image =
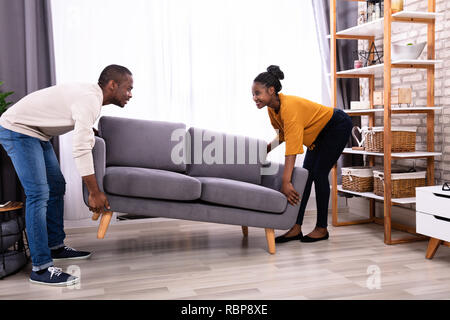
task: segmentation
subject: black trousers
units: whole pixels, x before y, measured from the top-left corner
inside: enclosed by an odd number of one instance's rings
[[[316,227],[326,228],[328,224],[328,206],[330,194],[330,185],[328,177],[332,168],[339,158],[349,139],[353,125],[349,116],[343,110],[335,109],[332,117],[320,133],[314,142],[312,148],[308,148],[304,161],[303,167],[309,171],[308,177],[301,202],[296,224],[302,225],[307,203],[309,199],[313,181],[315,186],[317,209],[317,218]]]

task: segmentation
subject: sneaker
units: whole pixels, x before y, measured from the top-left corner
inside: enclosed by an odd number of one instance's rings
[[[51,255],[53,260],[58,260],[69,259],[73,260],[80,259],[86,259],[90,257],[92,252],[78,251],[72,248],[65,246],[58,249],[52,250],[51,251]]]
[[[54,286],[66,286],[73,285],[79,282],[79,278],[63,272],[61,268],[57,268],[52,266],[47,269],[44,273],[40,274],[38,272],[32,271],[30,277],[30,282],[40,284]]]

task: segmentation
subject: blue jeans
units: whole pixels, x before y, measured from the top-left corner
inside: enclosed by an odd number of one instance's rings
[[[53,266],[53,261],[51,257],[51,249],[56,249],[64,246],[65,235],[64,231],[63,220],[65,185],[65,181],[53,148],[50,142],[45,141],[0,127],[0,142],[11,159],[25,192],[26,198],[26,229],[34,272]]]
[[[349,116],[343,110],[335,109],[332,117],[313,143],[314,148],[308,150],[305,157],[303,165],[309,172],[308,178],[306,184],[301,201],[296,224],[302,225],[306,207],[309,199],[313,181],[315,186],[317,210],[317,218],[316,227],[326,228],[328,224],[328,206],[330,194],[330,185],[328,177],[332,168],[337,161],[349,140],[353,125]]]

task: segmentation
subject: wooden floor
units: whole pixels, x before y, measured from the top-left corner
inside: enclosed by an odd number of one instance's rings
[[[296,242],[277,245],[277,252],[274,256],[267,253],[264,229],[249,228],[249,238],[243,238],[240,227],[216,224],[156,218],[146,220],[139,224],[121,223],[110,227],[104,240],[96,240],[96,229],[90,228],[67,230],[66,244],[78,249],[93,251],[93,256],[87,260],[58,262],[57,266],[81,276],[81,285],[68,288],[56,288],[33,284],[28,281],[31,265],[19,272],[0,281],[0,299],[231,299],[236,300],[261,299],[450,299],[450,248],[440,247],[433,260],[425,259],[426,241],[390,246],[383,244],[383,228],[375,224],[330,228],[330,240],[311,244]],[[306,215],[303,233],[309,233],[315,222],[315,215]],[[276,230],[276,235],[282,234],[282,230]]]

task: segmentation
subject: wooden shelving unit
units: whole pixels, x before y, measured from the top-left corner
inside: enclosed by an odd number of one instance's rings
[[[434,112],[443,109],[434,105],[435,65],[443,61],[435,60],[435,21],[437,16],[435,0],[428,0],[428,12],[420,12],[402,11],[392,15],[391,8],[391,0],[384,0],[384,17],[380,19],[337,32],[336,27],[336,7],[338,0],[330,0],[330,33],[331,65],[331,101],[333,107],[337,107],[337,82],[339,78],[367,78],[369,82],[369,91],[370,109],[362,110],[344,110],[351,116],[368,116],[369,126],[375,126],[375,114],[383,113],[384,137],[384,153],[368,152],[346,148],[343,153],[367,155],[370,167],[374,165],[374,156],[383,157],[384,165],[384,185],[385,197],[380,197],[372,193],[361,193],[348,191],[337,185],[337,170],[336,165],[332,171],[332,202],[333,226],[344,226],[365,223],[376,223],[384,226],[384,242],[389,245],[427,239],[417,234],[415,228],[395,223],[391,219],[392,205],[415,204],[415,198],[391,199],[392,188],[391,181],[391,164],[393,159],[412,159],[423,158],[427,160],[427,185],[434,185],[434,158],[442,154],[434,151]],[[391,108],[391,72],[393,68],[402,68],[425,69],[427,73],[427,107],[411,107]],[[427,150],[407,153],[391,153],[391,146],[392,140],[391,123],[392,114],[423,114],[427,119]],[[427,25],[427,60],[405,60],[391,61],[391,29],[393,23],[418,23]],[[336,54],[336,47],[338,39],[368,40],[369,47],[375,42],[375,38],[383,36],[384,63],[356,69],[337,71]],[[367,198],[370,202],[370,209],[369,218],[363,220],[343,222],[338,222],[338,191]],[[375,109],[373,105],[373,96],[376,75],[383,75],[384,97],[384,108]],[[375,201],[381,201],[384,205],[384,218],[377,218],[375,214]],[[413,236],[396,239],[392,239],[392,228],[413,234]],[[365,0],[346,0],[350,1],[360,1],[365,2]]]

